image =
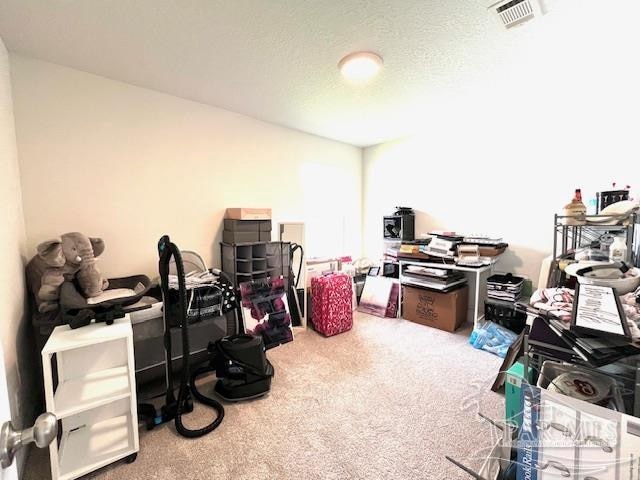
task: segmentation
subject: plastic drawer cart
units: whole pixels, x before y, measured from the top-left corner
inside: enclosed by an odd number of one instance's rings
[[[60,420],[58,437],[50,444],[51,471],[53,480],[77,478],[119,460],[134,461],[139,450],[138,426],[132,327],[128,314],[111,325],[99,323],[73,330],[66,326],[56,327],[42,351],[43,370],[47,410],[55,415]]]

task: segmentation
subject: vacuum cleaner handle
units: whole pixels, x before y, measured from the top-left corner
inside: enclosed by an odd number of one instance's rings
[[[165,324],[164,328],[165,332],[164,339],[167,360],[165,367],[167,372],[166,377],[167,386],[166,399],[167,406],[175,404],[176,400],[174,394],[174,382],[172,358],[171,326],[169,320],[170,310],[167,305],[170,297],[169,292],[169,273],[171,258],[174,257],[178,272],[179,300],[179,314],[182,320],[186,319],[186,306],[184,306],[184,299],[186,295],[186,289],[184,286],[184,270],[181,256],[178,248],[171,241],[169,235],[163,235],[158,242],[160,285],[162,293],[164,305],[163,309]],[[186,372],[187,379],[190,372]]]

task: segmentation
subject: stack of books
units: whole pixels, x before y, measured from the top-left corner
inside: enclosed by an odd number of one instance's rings
[[[511,274],[497,274],[487,278],[487,297],[490,299],[514,303],[521,298],[525,279]]]
[[[409,242],[404,242],[401,244],[398,256],[400,258],[408,259],[412,259],[429,260],[429,256],[422,251],[430,241],[432,239],[420,239]]]
[[[484,235],[477,235],[473,235],[465,236],[463,240],[465,244],[488,245],[500,245],[505,243],[502,238],[489,237]]]
[[[402,276],[403,283],[407,283],[422,287],[443,291],[451,289],[455,287],[463,285],[467,283],[465,276],[460,272],[435,268],[426,267],[418,265],[409,265],[403,269]]]
[[[508,246],[502,238],[491,237],[483,235],[469,235],[464,237],[463,242],[464,245],[477,245],[479,248],[479,253],[481,256],[494,257],[504,253]]]
[[[387,247],[384,252],[384,255],[383,260],[386,262],[391,262],[393,263],[398,261],[399,247],[393,246],[391,247]]]

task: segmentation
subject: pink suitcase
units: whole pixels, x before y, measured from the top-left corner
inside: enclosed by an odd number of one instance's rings
[[[344,273],[336,273],[323,276],[311,278],[312,321],[316,330],[326,336],[332,336],[350,330],[353,325],[352,294],[352,278]]]

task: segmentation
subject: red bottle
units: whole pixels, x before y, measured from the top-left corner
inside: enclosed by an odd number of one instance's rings
[[[582,198],[581,189],[576,189],[575,191],[575,195],[573,200],[577,202],[582,202]]]

